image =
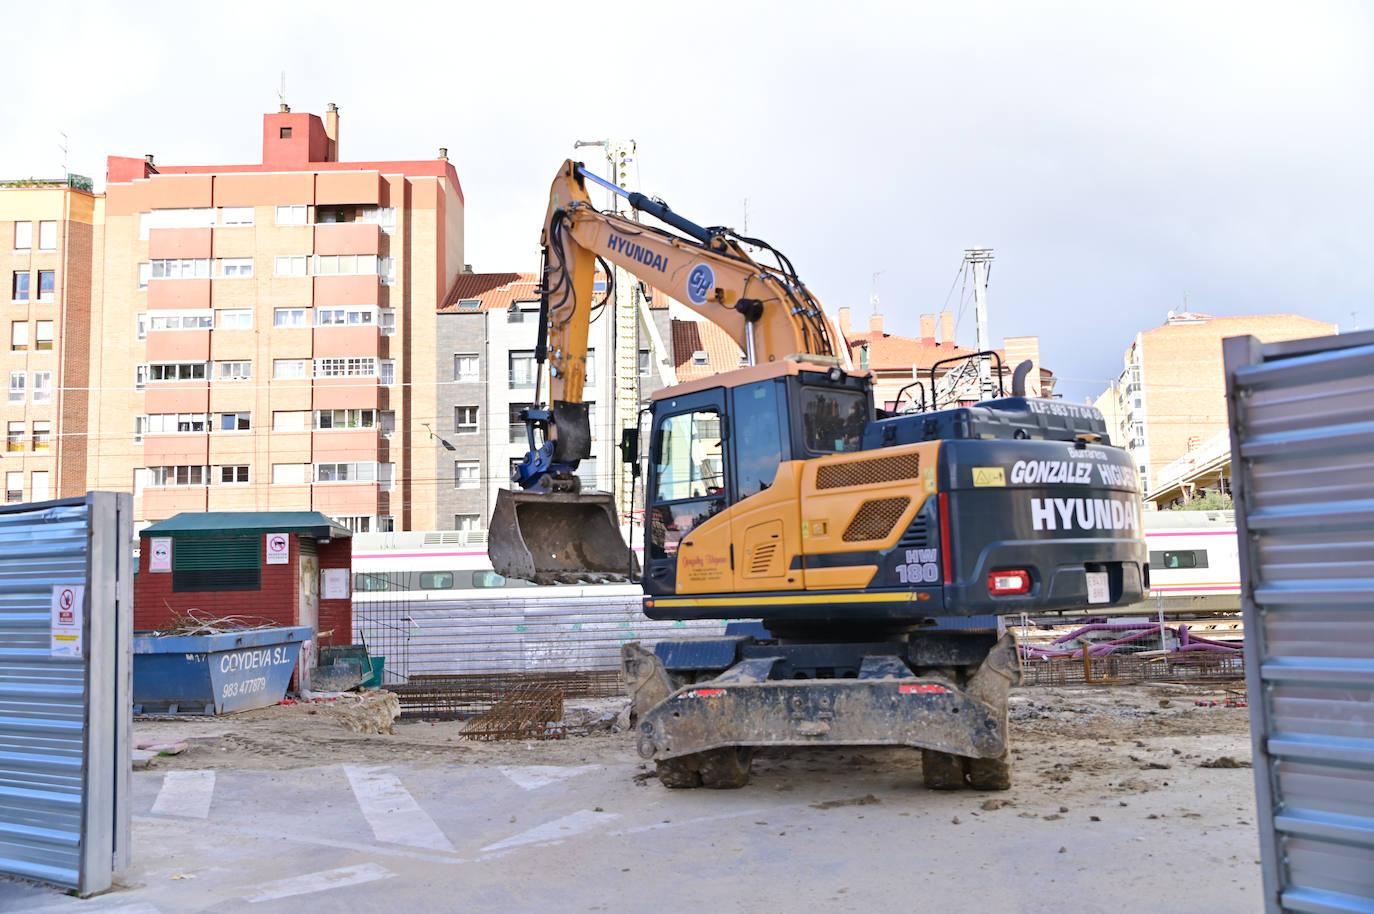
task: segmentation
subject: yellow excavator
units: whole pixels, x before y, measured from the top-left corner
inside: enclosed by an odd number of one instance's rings
[[[524,411],[530,450],[496,503],[488,551],[499,573],[542,582],[637,579],[645,588],[644,613],[652,619],[760,620],[727,626],[725,636],[626,645],[622,661],[639,731],[637,747],[667,787],[741,787],[755,747],[815,745],[902,745],[922,749],[924,782],[932,788],[1009,788],[1007,694],[1020,675],[1015,642],[998,621],[1003,616],[1136,603],[1148,592],[1148,569],[1134,466],[1125,452],[1111,445],[1095,408],[1024,396],[1020,365],[1011,392],[970,406],[927,404],[922,383],[913,408],[894,414],[875,410],[871,374],[854,371],[822,308],[785,257],[761,240],[690,222],[659,200],[624,191],[569,160],[553,181],[542,239],[545,251],[537,360],[548,365],[548,404]],[[591,452],[584,388],[588,325],[599,303],[593,285],[599,261],[608,278],[616,264],[725,329],[745,353],[744,367],[657,391],[650,409],[642,570],[624,541],[610,494],[581,492],[574,470]],[[592,206],[587,184],[602,184],[669,228],[651,226]],[[622,434],[622,455],[638,465],[638,431]],[[768,253],[775,263],[763,264],[749,249]]]

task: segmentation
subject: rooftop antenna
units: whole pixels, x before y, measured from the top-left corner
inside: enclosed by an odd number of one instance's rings
[[[59,130],[59,136],[62,138],[57,147],[62,151],[62,167],[64,178],[68,177],[68,137],[65,132]]]
[[[743,200],[743,224],[742,233],[748,234],[749,201],[746,196]]]
[[[879,302],[879,295],[877,290],[878,282],[878,278],[887,271],[881,270],[872,274],[872,289],[870,299],[874,314],[878,314]]]
[[[280,74],[280,81],[279,88],[277,91],[280,106],[286,106],[286,81],[285,72],[283,69]]]

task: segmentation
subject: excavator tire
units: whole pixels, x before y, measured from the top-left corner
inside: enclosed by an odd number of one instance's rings
[[[964,758],[935,750],[922,749],[922,775],[924,784],[928,789],[939,790],[951,790],[960,789],[965,786],[965,777]]]
[[[712,789],[738,789],[746,785],[749,781],[752,758],[752,750],[742,747],[728,747],[700,753],[699,770],[702,786]]]
[[[1012,762],[1008,751],[998,758],[969,758],[964,760],[967,771],[969,786],[976,790],[999,791],[1010,789],[1012,782]]]
[[[662,760],[656,762],[656,775],[665,788],[694,788],[702,786],[702,777],[698,768],[699,760],[698,755],[691,755]]]

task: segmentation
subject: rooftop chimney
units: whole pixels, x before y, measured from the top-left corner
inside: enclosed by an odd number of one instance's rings
[[[154,164],[154,154],[148,154],[144,157],[146,162],[149,166]]]
[[[467,274],[473,274],[473,268],[471,264],[465,263],[463,268],[463,272]]]
[[[923,345],[935,345],[935,339],[936,318],[934,314],[922,314],[920,317],[920,327],[921,341]]]
[[[851,333],[851,313],[849,307],[840,307],[838,310],[838,325],[841,335],[847,339]]]
[[[879,335],[883,335],[883,319],[881,313],[875,313],[870,316],[869,323],[870,332]]]
[[[948,346],[952,348],[955,344],[954,337],[954,316],[952,311],[948,310],[942,310],[939,315],[940,329],[940,343]]]
[[[327,142],[326,162],[338,162],[339,117],[337,105],[331,102],[327,104],[324,125]]]
[[[279,113],[290,113],[290,107],[285,103],[281,103],[279,106]]]
[[[440,147],[439,150],[438,158],[442,160],[447,160],[448,156],[448,151],[447,147]]]

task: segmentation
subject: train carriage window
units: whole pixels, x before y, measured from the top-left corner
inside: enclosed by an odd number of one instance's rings
[[[1150,564],[1153,569],[1177,569],[1208,568],[1207,550],[1180,550],[1178,551],[1151,551],[1150,556]]]
[[[437,590],[452,589],[454,585],[454,575],[450,572],[422,572],[419,576],[419,590]]]

